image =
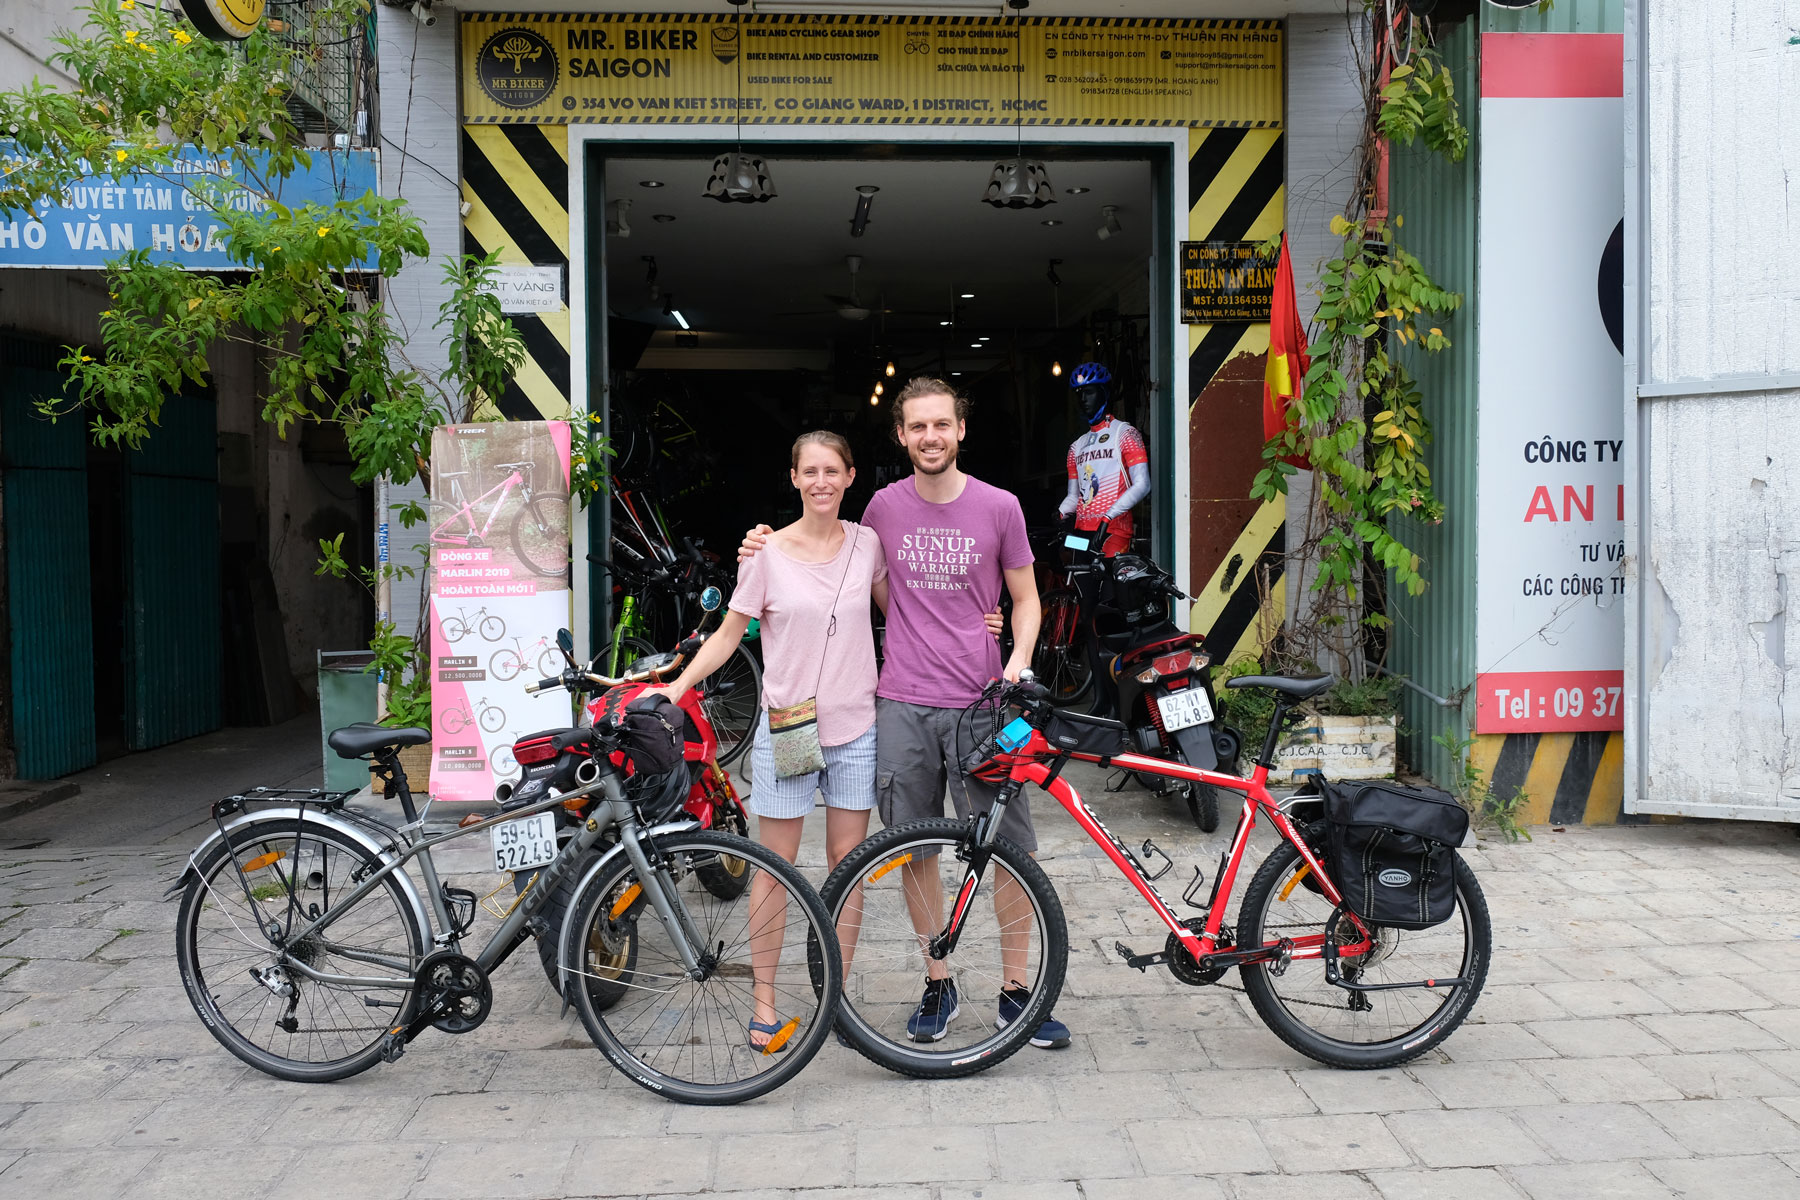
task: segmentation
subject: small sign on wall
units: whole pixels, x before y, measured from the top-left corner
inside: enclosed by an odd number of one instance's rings
[[[1181,281],[1182,320],[1183,324],[1207,324],[1219,322],[1269,322],[1277,257],[1257,254],[1258,243],[1247,241],[1182,242],[1181,247]]]
[[[493,271],[485,291],[498,295],[503,313],[555,312],[564,308],[563,267],[502,264]]]

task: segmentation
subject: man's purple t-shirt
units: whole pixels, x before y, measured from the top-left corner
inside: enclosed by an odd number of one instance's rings
[[[988,681],[1000,676],[1003,667],[997,643],[984,624],[984,615],[996,608],[1004,583],[1003,571],[1033,563],[1021,506],[1014,495],[969,477],[958,499],[941,505],[921,499],[911,476],[883,487],[870,501],[861,522],[876,531],[884,548],[889,578],[889,596],[879,697],[935,707],[963,707],[977,699]]]

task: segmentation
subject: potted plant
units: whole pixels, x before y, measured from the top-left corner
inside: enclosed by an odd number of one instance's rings
[[[1301,715],[1283,731],[1278,743],[1270,782],[1297,783],[1319,772],[1332,779],[1392,778],[1396,771],[1399,678],[1371,674],[1360,680],[1340,679],[1332,688],[1295,710]],[[1218,696],[1228,724],[1245,731],[1246,747],[1259,749],[1274,711],[1273,699],[1260,689],[1219,689]],[[1225,677],[1268,673],[1257,659],[1240,659],[1225,668]]]

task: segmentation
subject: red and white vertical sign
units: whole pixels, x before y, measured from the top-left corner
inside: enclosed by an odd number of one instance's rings
[[[1623,725],[1623,417],[1618,402],[1622,372],[1623,44],[1620,35],[1485,34],[1481,53],[1478,333],[1480,363],[1477,598],[1477,732],[1620,730]]]

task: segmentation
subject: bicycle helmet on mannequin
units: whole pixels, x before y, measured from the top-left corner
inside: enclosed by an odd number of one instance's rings
[[[1075,394],[1084,417],[1090,427],[1099,424],[1109,414],[1112,377],[1108,367],[1098,362],[1088,362],[1080,365],[1072,372],[1069,385]]]

